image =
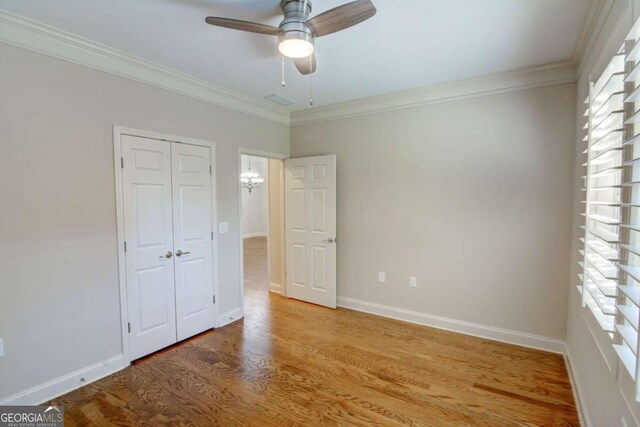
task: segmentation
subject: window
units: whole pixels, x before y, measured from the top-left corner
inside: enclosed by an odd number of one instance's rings
[[[610,339],[620,361],[630,376],[635,380],[638,372],[638,334],[640,317],[640,21],[635,24],[623,46],[613,58],[597,81],[591,82],[584,115],[586,119],[584,140],[586,157],[584,181],[585,203],[581,254],[582,258],[579,290],[582,295],[583,306],[588,308]],[[635,395],[640,398],[639,390]]]

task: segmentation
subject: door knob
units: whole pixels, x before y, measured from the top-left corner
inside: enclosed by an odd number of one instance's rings
[[[171,251],[167,251],[164,255],[159,258],[164,258],[168,259],[172,257],[173,255]]]
[[[185,252],[183,252],[180,250],[179,249],[176,253],[176,256],[179,257],[183,255],[187,255],[191,253],[189,251]]]
[[[332,238],[330,238],[326,240],[322,240],[326,243],[333,243],[334,241],[334,239]]]

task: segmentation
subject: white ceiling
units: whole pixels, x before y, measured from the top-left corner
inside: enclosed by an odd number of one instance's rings
[[[377,15],[363,24],[317,40],[318,72],[313,75],[314,105],[324,105],[424,86],[570,60],[575,51],[591,0],[373,0],[378,10]],[[277,0],[0,0],[0,8],[56,27],[241,93],[259,98],[276,93],[295,100],[292,110],[309,108],[310,77],[300,76],[290,62],[286,69],[287,87],[281,88],[281,58],[277,53],[277,38],[214,27],[204,23],[205,16],[219,16],[260,22],[277,26],[282,18]],[[313,16],[350,0],[315,0]]]

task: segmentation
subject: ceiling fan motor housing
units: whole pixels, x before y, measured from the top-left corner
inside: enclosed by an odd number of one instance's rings
[[[312,10],[312,3],[308,0],[281,0],[281,7],[285,17],[278,28],[282,31],[278,37],[280,43],[286,40],[294,39],[295,40],[304,40],[314,45],[315,43],[315,36],[305,24]]]

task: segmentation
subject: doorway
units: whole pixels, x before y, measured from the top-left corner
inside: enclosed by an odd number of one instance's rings
[[[337,279],[336,275],[337,247],[337,194],[336,155],[328,155],[290,159],[285,159],[254,150],[240,148],[238,157],[239,183],[239,200],[241,301],[244,315],[249,314],[245,308],[248,300],[251,310],[268,303],[269,292],[335,309],[337,302]],[[267,222],[266,236],[256,226]],[[260,204],[266,200],[267,208]]]
[[[274,158],[263,153],[249,152],[240,152],[240,217],[242,236],[243,296],[250,294],[259,301],[268,297],[269,292],[282,294],[284,289],[284,164],[282,159]]]

